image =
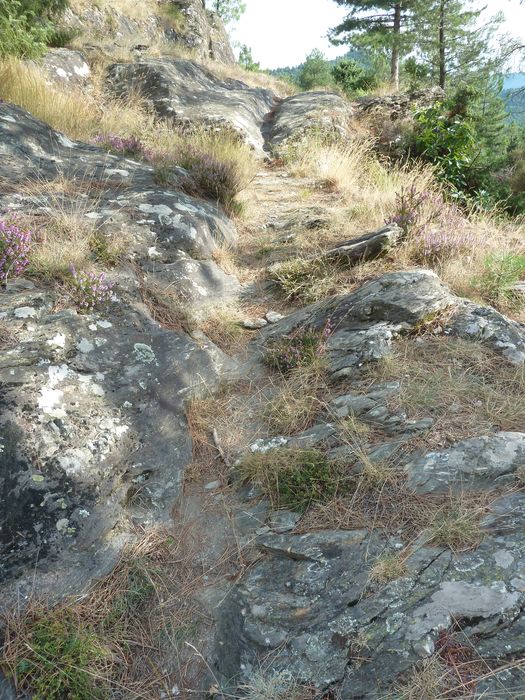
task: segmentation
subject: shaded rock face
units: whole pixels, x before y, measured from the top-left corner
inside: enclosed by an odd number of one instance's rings
[[[197,343],[181,331],[168,331],[152,320],[140,293],[144,279],[154,275],[184,299],[215,300],[236,290],[238,284],[223,274],[211,258],[214,251],[236,239],[233,224],[214,206],[175,191],[167,191],[155,185],[150,166],[109,155],[99,149],[69,140],[14,106],[0,104],[0,208],[30,214],[36,227],[58,208],[93,223],[107,236],[126,234],[128,241],[127,262],[114,274],[115,296],[104,313],[78,315],[66,298],[57,306],[56,294],[27,280],[14,281],[1,293],[0,318],[16,341],[2,350],[0,364],[0,493],[3,507],[0,516],[0,580],[21,576],[17,583],[22,591],[33,584],[23,574],[38,561],[39,585],[58,596],[83,584],[112,564],[121,549],[129,515],[145,523],[166,517],[179,494],[182,472],[191,458],[191,445],[183,406],[190,395],[211,389],[230,362],[211,343]],[[119,522],[122,534],[102,539]],[[37,188],[44,181],[55,182],[51,190]],[[31,181],[37,189],[31,194]]]
[[[277,108],[273,119],[269,138],[271,149],[277,153],[291,143],[296,142],[310,132],[320,131],[324,133],[331,133],[339,137],[346,138],[351,134],[350,121],[353,114],[353,109],[347,100],[334,93],[322,92],[305,92],[285,99]]]
[[[212,59],[227,64],[232,64],[236,62],[224,24],[215,13],[206,9],[204,0],[175,0],[174,5],[179,7],[186,20],[186,25],[181,33],[167,28],[166,33],[168,38],[184,45],[190,50],[197,51],[199,57]]]
[[[227,64],[235,64],[235,59],[228,35],[220,18],[214,13],[206,9],[203,0],[169,0],[170,4],[180,10],[182,20],[180,28],[175,30],[152,5],[151,13],[141,12],[142,18],[130,17],[120,10],[118,6],[101,8],[89,2],[82,9],[66,10],[64,22],[67,26],[79,30],[87,37],[86,49],[95,53],[101,50],[109,55],[114,54],[116,49],[133,49],[140,51],[159,41],[194,52],[196,59],[210,59]]]
[[[237,134],[254,149],[262,151],[264,140],[261,131],[266,115],[272,108],[275,98],[271,91],[258,88],[250,88],[240,81],[219,79],[206,69],[190,61],[163,58],[158,60],[144,60],[131,64],[115,64],[109,67],[107,75],[108,88],[121,98],[134,91],[146,98],[159,116],[175,120],[180,123],[203,124],[216,128],[223,128]]]

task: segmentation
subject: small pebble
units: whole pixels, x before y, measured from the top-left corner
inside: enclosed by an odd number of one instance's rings
[[[281,314],[273,311],[268,311],[265,316],[267,321],[270,323],[275,323],[283,319],[285,317]]]
[[[255,330],[260,329],[264,327],[268,324],[267,320],[263,318],[255,318],[253,319],[246,319],[243,324],[244,328],[251,330]]]
[[[204,486],[204,489],[209,491],[217,489],[221,487],[221,482],[218,480],[210,482]]]

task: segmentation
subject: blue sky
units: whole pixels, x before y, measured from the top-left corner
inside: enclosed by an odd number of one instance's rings
[[[247,10],[233,32],[233,38],[241,44],[246,44],[252,48],[255,60],[259,61],[264,69],[299,64],[312,49],[318,48],[331,58],[344,54],[344,47],[331,47],[326,37],[328,29],[336,25],[346,12],[332,0],[246,0]],[[507,18],[506,31],[519,36],[525,41],[525,4],[520,4],[519,0],[486,0],[482,5],[488,5],[488,11],[491,15],[501,10]]]

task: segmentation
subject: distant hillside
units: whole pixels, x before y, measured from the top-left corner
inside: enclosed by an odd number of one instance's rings
[[[513,73],[505,76],[504,81],[503,94],[510,117],[512,121],[525,122],[525,73]]]

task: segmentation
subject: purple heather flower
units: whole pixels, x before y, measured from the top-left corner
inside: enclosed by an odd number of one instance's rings
[[[78,308],[82,311],[90,312],[97,308],[102,307],[107,305],[111,299],[113,284],[109,282],[105,282],[105,274],[102,272],[97,274],[93,272],[77,271],[71,264],[70,268],[71,278],[69,281],[69,286]]]
[[[16,277],[20,276],[29,264],[29,256],[31,245],[31,232],[22,228],[16,216],[9,213],[4,215],[4,218],[0,218],[0,285],[5,286],[7,282],[8,277]]]

